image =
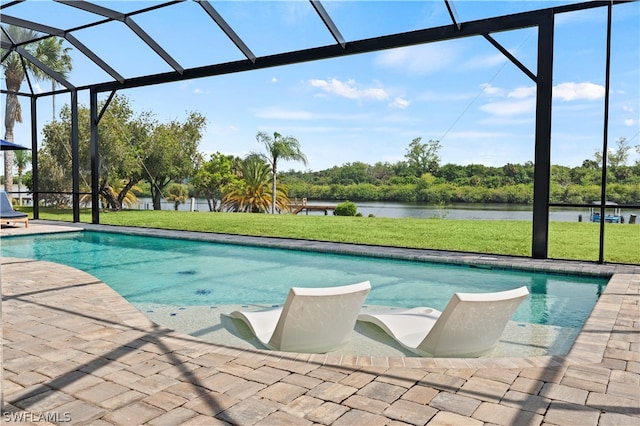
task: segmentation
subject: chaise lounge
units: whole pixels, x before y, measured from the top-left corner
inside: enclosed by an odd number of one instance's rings
[[[349,341],[362,305],[371,288],[369,280],[361,283],[338,287],[312,288],[291,288],[283,307],[252,312],[246,311],[235,311],[229,314],[230,317],[241,320],[247,324],[253,333],[263,345],[270,349],[283,351],[313,353],[324,353],[337,349]]]
[[[26,228],[28,228],[28,214],[20,212],[13,210],[11,202],[8,197],[5,191],[0,191],[0,223],[24,222]]]
[[[422,356],[445,357],[476,357],[490,352],[497,344],[508,322],[518,307],[529,293],[525,286],[516,289],[500,292],[479,294],[471,293],[455,293],[442,312],[432,308],[422,307],[405,310],[391,310],[386,312],[359,314],[358,320],[375,324],[382,329],[408,350]]]

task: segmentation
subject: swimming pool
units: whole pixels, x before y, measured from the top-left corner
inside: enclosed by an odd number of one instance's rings
[[[513,321],[577,329],[581,329],[608,280],[601,278],[503,270],[492,270],[410,261],[311,252],[100,232],[85,231],[71,233],[2,238],[0,253],[4,256],[47,260],[75,267],[97,277],[134,304],[173,306],[177,307],[235,305],[267,305],[283,303],[290,286],[313,287],[344,285],[369,280],[373,286],[365,304],[400,307],[428,306],[442,310],[454,292],[491,292],[526,286],[531,294],[514,314]]]

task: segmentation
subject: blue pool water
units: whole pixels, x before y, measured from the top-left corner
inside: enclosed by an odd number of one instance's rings
[[[527,286],[531,294],[514,315],[515,321],[581,329],[608,280],[599,278],[501,270],[492,270],[408,261],[256,247],[86,231],[72,233],[3,238],[0,250],[1,256],[29,258],[57,262],[88,272],[106,283],[132,303],[164,304],[177,306],[255,304],[278,304],[283,302],[290,287],[314,287],[343,285],[369,280],[373,286],[365,304],[404,307],[427,306],[442,310],[454,292],[491,292]]]

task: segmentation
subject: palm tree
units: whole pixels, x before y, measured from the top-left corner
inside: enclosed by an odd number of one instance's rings
[[[17,168],[18,180],[19,205],[22,205],[22,191],[21,187],[22,181],[22,176],[27,165],[31,162],[30,153],[21,150],[14,153],[14,164]]]
[[[307,165],[307,157],[302,153],[299,141],[295,138],[291,136],[283,136],[277,132],[274,132],[273,138],[264,132],[258,132],[256,139],[265,146],[268,154],[260,154],[269,164],[271,168],[272,178],[272,186],[271,213],[274,214],[276,210],[276,196],[277,192],[276,188],[277,168],[278,161],[281,159],[285,160],[300,161]]]
[[[165,199],[169,202],[173,202],[175,210],[177,211],[180,204],[185,204],[188,198],[188,189],[186,185],[174,183],[169,186],[167,192]]]
[[[140,202],[134,192],[142,193],[142,189],[138,186],[125,179],[119,179],[121,180],[116,180],[111,183],[106,183],[100,191],[100,202],[107,208],[115,210],[119,210],[125,205],[130,208],[138,204]],[[85,185],[80,189],[87,194],[80,195],[80,203],[84,206],[88,206],[92,201],[91,188],[87,185]],[[117,205],[113,205],[113,200],[120,200],[120,196],[123,198]],[[120,195],[122,191],[125,187],[128,187],[127,191],[122,195]]]
[[[51,37],[50,38],[44,39],[37,43],[36,52],[37,53],[36,57],[42,56],[48,60],[45,63],[53,70],[59,72],[65,77],[67,71],[70,71],[72,67],[71,62],[71,58],[69,54],[71,47],[62,47],[63,39]],[[55,93],[52,97],[52,121],[56,121],[56,114]],[[55,90],[57,83],[54,79],[51,79],[51,87],[53,92]]]
[[[286,194],[286,187],[279,188],[275,197],[273,197],[269,185],[271,181],[271,173],[270,166],[264,160],[261,155],[254,154],[247,157],[242,163],[240,172],[242,176],[242,180],[232,186],[223,198],[222,203],[223,208],[230,211],[259,213],[269,211],[270,204],[274,198],[279,209],[282,210],[286,209],[289,201]]]
[[[26,79],[26,70],[22,65],[23,61],[17,52],[11,52],[4,60],[1,65],[4,70],[5,80],[7,89],[5,115],[5,139],[14,142],[14,128],[15,122],[22,122],[21,108],[16,94],[20,89],[21,83]],[[71,59],[69,55],[70,48],[62,48],[63,40],[51,37],[37,42],[24,44],[22,47],[48,67],[65,77],[71,69]],[[41,36],[38,32],[10,25],[3,28],[15,43],[23,43]],[[12,190],[13,176],[14,152],[7,149],[4,153],[5,175],[5,189],[9,194]],[[24,61],[31,74],[38,80],[50,79],[48,75],[28,61]],[[6,55],[6,50],[2,48],[2,56]]]

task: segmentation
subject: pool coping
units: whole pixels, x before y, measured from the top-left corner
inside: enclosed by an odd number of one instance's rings
[[[181,231],[153,228],[148,228],[94,224],[45,221],[32,221],[36,223],[46,224],[52,228],[46,233],[92,231],[118,233],[145,236],[184,239],[219,243],[316,252],[397,259],[423,262],[484,267],[498,269],[509,269],[530,272],[539,272],[604,277],[608,278],[617,273],[640,273],[640,265],[612,263],[599,264],[595,262],[555,259],[534,259],[529,257],[463,252],[381,246],[286,238],[264,237],[191,231]],[[18,230],[5,236],[26,234]]]
[[[231,348],[222,346],[216,351],[231,356],[268,356],[283,359],[354,367],[386,367],[397,366],[419,368],[524,368],[534,366],[556,366],[601,362],[617,318],[615,314],[621,310],[624,296],[629,293],[634,277],[640,276],[640,266],[620,264],[600,264],[576,261],[542,260],[499,255],[492,255],[350,244],[279,238],[243,236],[224,234],[101,225],[43,221],[44,224],[55,225],[47,233],[83,231],[83,230],[149,236],[186,239],[221,243],[301,250],[341,254],[391,258],[427,262],[461,265],[482,265],[489,268],[510,269],[549,273],[587,275],[610,278],[603,292],[567,354],[557,355],[524,357],[468,358],[444,358],[371,356],[332,354],[302,354],[259,349]],[[129,310],[127,317],[138,315],[150,320],[118,294],[124,304],[119,310]],[[116,294],[108,285],[101,283]],[[202,342],[208,345],[216,343]]]

